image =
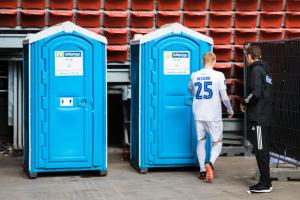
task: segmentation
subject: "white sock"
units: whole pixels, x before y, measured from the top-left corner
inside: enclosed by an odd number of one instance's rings
[[[206,171],[205,166],[206,151],[205,147],[206,143],[206,139],[202,140],[198,140],[197,149],[197,154],[198,160],[200,167],[200,172],[205,171]]]
[[[212,148],[210,162],[214,165],[215,162],[219,156],[221,152],[222,148],[222,142],[217,142],[212,144]]]

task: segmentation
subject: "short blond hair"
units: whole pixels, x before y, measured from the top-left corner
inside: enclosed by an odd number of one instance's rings
[[[203,64],[205,65],[209,64],[213,64],[216,60],[216,56],[213,52],[210,52],[206,53],[203,57]]]

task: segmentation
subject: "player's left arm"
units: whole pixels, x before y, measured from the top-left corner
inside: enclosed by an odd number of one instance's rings
[[[192,75],[191,75],[188,86],[188,91],[189,89],[190,94],[194,95],[194,86],[192,78]]]
[[[226,108],[227,108],[227,112],[229,116],[229,118],[233,118],[232,117],[234,113],[234,112],[231,105],[229,98],[227,94],[227,90],[225,78],[224,74],[222,74],[221,78],[220,76],[219,88],[221,99]]]

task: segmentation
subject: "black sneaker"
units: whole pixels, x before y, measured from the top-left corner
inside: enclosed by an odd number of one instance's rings
[[[260,182],[254,185],[249,187],[249,190],[253,189],[254,187],[254,189],[258,187],[260,185],[264,183]],[[267,186],[273,189],[273,188],[271,183],[267,184]]]
[[[249,191],[252,193],[270,193],[273,189],[272,185],[270,185],[272,184],[268,185],[261,183],[257,183],[259,184],[254,185],[250,187],[249,186]]]
[[[206,171],[202,171],[201,173],[200,171],[199,179],[204,180],[206,179]]]

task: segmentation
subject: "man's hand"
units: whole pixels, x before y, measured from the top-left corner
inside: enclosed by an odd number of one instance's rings
[[[232,113],[228,113],[228,119],[232,119],[234,114],[232,111]]]
[[[245,112],[245,105],[241,104],[240,103],[240,108],[243,113]]]

